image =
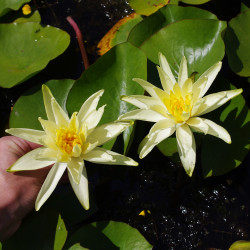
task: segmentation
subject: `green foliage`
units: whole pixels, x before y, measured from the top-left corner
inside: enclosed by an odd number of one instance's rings
[[[31,1],[29,0],[2,0],[0,3],[0,17],[4,15],[10,11],[11,10],[17,10],[25,3],[27,3]]]
[[[68,233],[63,220],[61,217],[61,216],[59,213],[58,221],[56,229],[55,239],[54,244],[54,250],[61,250],[64,245],[65,241],[66,241],[67,235]]]
[[[130,32],[128,40],[130,42],[136,46],[141,46],[144,41],[161,29],[166,26],[173,23],[186,19],[218,19],[215,15],[210,12],[200,9],[192,7],[183,7],[172,5],[167,5],[166,7],[162,8],[158,11],[144,20],[134,27],[134,29]]]
[[[0,87],[10,88],[28,79],[41,70],[47,65],[49,61],[55,58],[62,53],[63,53],[68,46],[70,41],[69,35],[65,32],[59,29],[50,26],[42,27],[39,23],[35,22],[15,23],[4,24],[0,24],[0,34],[1,38],[0,43]]]
[[[144,51],[149,59],[158,65],[158,53],[161,52],[165,55],[172,68],[173,73],[174,73],[176,77],[179,70],[179,64],[183,55],[185,55],[189,66],[189,75],[194,72],[198,72],[197,77],[214,64],[224,57],[224,44],[221,35],[226,26],[225,22],[214,20],[207,20],[202,19],[198,20],[183,20],[164,27],[153,35],[141,45],[142,50]]]
[[[221,175],[226,173],[230,171],[239,166],[249,152],[250,144],[250,112],[248,108],[242,95],[240,95],[218,109],[206,115],[206,117],[225,128],[231,136],[232,142],[231,144],[227,144],[223,141],[219,139],[212,136],[205,136],[202,143],[201,152],[201,157],[202,163],[203,173],[205,177]],[[211,89],[215,92],[226,89],[235,89],[234,86],[229,84],[229,82],[221,78],[217,78],[214,84]]]
[[[250,249],[250,241],[249,241],[240,240],[235,242],[230,246],[229,250],[246,250]]]
[[[115,250],[116,249],[124,250],[131,249],[141,250],[152,249],[152,247],[138,231],[125,223],[112,221],[99,221],[101,222],[96,222],[83,226],[78,230],[68,239],[66,243],[65,248],[66,249],[70,246],[76,242],[79,242],[83,246],[88,248],[92,250],[103,249]]]
[[[250,36],[249,32],[250,28],[250,9],[241,13],[236,17],[232,19],[229,23],[229,27],[227,30],[225,37],[226,51],[231,69],[236,73],[241,76],[248,77],[250,76]]]
[[[42,130],[40,122],[38,121],[38,117],[42,117],[43,119],[47,119],[46,113],[44,107],[41,86],[39,85],[29,90],[23,95],[21,96],[15,104],[11,113],[10,120],[10,127],[26,128],[30,128],[35,129]],[[68,99],[68,94],[71,88],[75,81],[73,80],[52,80],[46,83],[46,84],[50,89],[56,99],[61,107],[65,108],[67,97]]]
[[[211,1],[209,0],[181,0],[181,2],[188,4],[198,5]]]
[[[120,98],[122,95],[139,94],[143,94],[143,89],[131,79],[136,78],[146,78],[146,56],[142,51],[133,46],[128,43],[124,43],[117,46],[112,49],[104,55],[97,61],[86,71],[85,71],[80,79],[76,81],[69,94],[67,105],[67,110],[71,113],[79,109],[84,100],[92,94],[101,89],[105,90],[100,102],[100,106],[107,104],[103,117],[99,124],[110,122],[116,120],[118,116],[135,108],[131,105],[121,101]],[[124,135],[125,151],[131,134],[128,130]],[[132,57],[136,60],[131,60]],[[109,148],[112,146],[106,146]]]
[[[135,10],[135,12],[139,14],[148,16],[155,12],[162,7],[167,4],[168,4],[169,0],[152,0],[148,1],[142,0],[129,0],[129,3],[131,7]]]
[[[80,247],[82,246],[78,243],[75,244],[68,249],[69,250],[87,250],[87,248]]]

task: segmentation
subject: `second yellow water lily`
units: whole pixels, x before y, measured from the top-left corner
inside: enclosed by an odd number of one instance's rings
[[[53,165],[37,197],[35,207],[37,211],[49,197],[55,188],[66,169],[67,169],[69,180],[74,191],[81,204],[85,209],[89,209],[89,203],[88,180],[84,161],[88,161],[96,163],[119,165],[126,165],[135,166],[139,164],[130,158],[102,148],[97,146],[102,145],[118,135],[131,125],[131,122],[112,122],[97,126],[104,112],[105,105],[96,110],[98,103],[104,91],[100,90],[88,98],[83,104],[78,113],[76,112],[69,118],[67,113],[62,109],[55,99],[47,86],[43,85],[42,89],[45,108],[48,120],[39,119],[44,131],[21,128],[15,128],[7,129],[6,132],[43,146],[28,153],[22,157],[7,170],[10,172],[25,170],[36,170],[53,164]]]
[[[140,108],[120,116],[118,120],[141,120],[155,122],[149,133],[140,144],[140,158],[145,157],[156,145],[176,132],[177,145],[180,158],[186,173],[190,176],[192,176],[196,160],[196,146],[193,134],[190,128],[203,133],[215,136],[223,140],[227,143],[231,143],[231,138],[228,132],[222,127],[210,120],[199,117],[218,108],[241,93],[242,89],[224,91],[204,96],[214,80],[221,68],[222,62],[216,63],[202,74],[197,81],[193,82],[193,79],[188,77],[188,73],[187,62],[185,56],[181,60],[177,82],[164,55],[159,53],[159,61],[160,67],[157,66],[163,90],[142,79],[133,79],[145,89],[150,96],[135,95],[122,97],[123,100]]]

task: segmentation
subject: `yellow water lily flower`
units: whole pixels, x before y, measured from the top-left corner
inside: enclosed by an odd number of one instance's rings
[[[150,96],[135,95],[122,97],[123,100],[140,108],[122,115],[117,119],[122,120],[141,120],[155,122],[149,133],[140,144],[140,158],[145,157],[156,145],[176,132],[177,145],[180,158],[187,175],[192,176],[196,160],[196,146],[193,134],[190,128],[194,130],[215,136],[223,140],[227,143],[231,143],[231,138],[229,134],[224,128],[209,120],[204,118],[198,117],[216,109],[231,99],[242,93],[242,89],[224,91],[204,96],[214,80],[221,68],[222,62],[216,63],[202,74],[197,81],[193,82],[193,78],[188,78],[187,60],[183,57],[180,65],[177,83],[172,73],[169,65],[164,55],[159,53],[159,62],[160,66],[157,67],[163,90],[142,79],[133,79],[138,83],[147,91]]]
[[[135,166],[139,164],[127,156],[124,156],[97,146],[104,144],[121,133],[132,124],[129,122],[112,122],[97,126],[104,112],[105,105],[96,110],[98,103],[104,91],[100,90],[91,96],[85,101],[80,109],[79,113],[76,112],[69,118],[67,113],[62,109],[55,99],[47,86],[43,85],[42,89],[45,108],[48,120],[39,119],[44,131],[22,128],[15,128],[7,129],[6,132],[35,143],[44,145],[28,153],[22,157],[7,170],[10,172],[25,170],[36,170],[54,164],[49,172],[47,177],[37,197],[35,205],[37,211],[49,197],[55,188],[66,169],[67,169],[69,180],[74,191],[81,204],[85,209],[89,209],[89,203],[88,180],[84,161],[89,161],[94,163]]]

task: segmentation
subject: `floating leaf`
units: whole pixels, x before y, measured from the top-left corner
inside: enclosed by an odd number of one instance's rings
[[[31,1],[29,0],[2,0],[0,3],[0,17],[4,15],[11,10],[17,10],[25,3],[27,3]]]
[[[89,250],[87,248],[83,248],[79,243],[77,243],[75,244],[68,249],[69,250]]]
[[[136,25],[129,34],[128,41],[135,45],[135,46],[139,46],[147,39],[162,28],[172,23],[185,19],[218,19],[215,15],[210,12],[198,8],[192,7],[184,7],[172,5],[167,5],[152,15],[146,18],[141,22]]]
[[[131,7],[135,10],[135,12],[141,15],[145,15],[148,16],[155,12],[159,9],[168,4],[169,2],[169,0],[146,0],[148,1],[142,0],[129,0],[129,3]]]
[[[158,64],[158,53],[161,52],[165,55],[172,69],[173,73],[176,77],[179,71],[179,65],[182,57],[185,55],[188,62],[189,68],[188,66],[189,75],[194,72],[198,72],[197,77],[206,70],[224,57],[224,44],[221,35],[226,26],[225,22],[214,20],[209,20],[200,19],[196,20],[184,20],[173,23],[163,28],[153,35],[141,45],[142,50],[144,51],[149,59],[156,64]]]
[[[41,21],[41,17],[38,11],[35,11],[31,16],[25,17],[21,17],[15,20],[13,23],[21,23],[32,22],[36,22],[40,23]]]
[[[3,249],[7,250],[20,249],[33,249],[40,250],[49,249],[53,249],[54,245],[55,234],[58,220],[59,213],[53,210],[47,206],[45,206],[38,212],[33,212],[26,216],[22,222],[21,226],[14,235],[3,243]]]
[[[55,237],[54,246],[54,250],[61,250],[64,245],[65,241],[66,241],[67,235],[68,233],[63,220],[61,217],[60,213],[58,217],[58,221],[57,223]]]
[[[49,26],[43,27],[38,22],[28,22],[24,23],[20,23],[0,24],[0,87],[10,88],[26,80],[43,69],[47,65],[49,61],[55,58],[66,50],[65,49],[69,46],[70,38],[68,34],[60,29]]]
[[[229,250],[246,250],[250,249],[250,241],[249,241],[240,240],[235,242],[230,246]]]
[[[250,10],[247,10],[234,18],[229,22],[229,26],[225,35],[226,52],[228,57],[229,64],[232,70],[239,75],[247,77],[250,76],[250,32],[249,34],[250,26]]]
[[[126,224],[121,222],[109,221],[102,221],[100,222],[95,222],[91,224],[82,226],[81,228],[72,235],[66,243],[66,247],[70,246],[76,242],[80,242],[81,245],[90,249],[93,250],[101,249],[118,250],[118,249],[123,250],[133,249],[140,250],[152,249],[152,247],[140,233],[134,228]]]
[[[137,77],[146,79],[146,62],[147,60],[145,54],[139,49],[128,43],[123,43],[113,48],[99,59],[84,72],[81,78],[77,80],[70,92],[67,103],[67,110],[71,113],[79,109],[83,101],[98,90],[103,89],[105,90],[100,102],[100,106],[106,104],[105,111],[100,124],[116,120],[118,116],[131,110],[135,107],[120,100],[121,95],[143,94],[143,89],[131,79]],[[125,140],[129,140],[130,136],[127,136]]]
[[[39,120],[38,122],[38,117],[42,117],[43,119],[47,119],[44,107],[41,86],[39,85],[28,91],[18,99],[14,106],[10,116],[10,127],[15,128],[13,127],[23,128],[42,129]],[[52,80],[46,83],[46,84],[50,89],[58,102],[61,106],[65,108],[65,104],[70,90],[75,81],[76,80]]]
[[[134,26],[142,20],[141,16],[135,13],[132,13],[119,21],[111,28],[101,40],[97,46],[99,55],[103,55],[113,47],[116,45],[127,41],[127,40],[129,33]]]
[[[179,0],[182,2],[187,4],[191,4],[198,5],[203,4],[210,1],[211,0]]]
[[[207,135],[205,136],[201,146],[201,159],[202,163],[203,173],[205,177],[213,176],[222,175],[230,171],[239,166],[249,152],[250,144],[250,112],[247,107],[244,99],[242,95],[240,95],[218,109],[206,115],[206,119],[207,118],[213,121],[227,130],[231,136],[232,143],[228,144],[221,140],[215,137]],[[218,91],[230,89],[230,85],[228,82],[220,78],[217,78],[211,88],[211,92],[218,92]],[[231,85],[231,88],[234,89],[233,85]]]

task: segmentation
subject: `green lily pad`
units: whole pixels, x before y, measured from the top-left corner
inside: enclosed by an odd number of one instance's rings
[[[159,9],[163,7],[164,6],[169,3],[169,0],[152,0],[148,1],[142,0],[129,0],[129,3],[131,7],[135,10],[135,12],[141,15],[145,15],[148,16],[155,12]]]
[[[241,76],[248,77],[250,76],[250,36],[249,32],[250,28],[250,10],[247,10],[231,20],[229,23],[229,26],[225,35],[226,52],[228,57],[229,64],[232,70],[236,73]]]
[[[232,170],[241,164],[244,159],[248,153],[250,148],[250,112],[248,108],[242,95],[240,95],[218,109],[206,115],[206,119],[207,118],[213,121],[227,130],[231,136],[232,143],[228,144],[221,140],[215,137],[207,135],[204,138],[201,149],[201,157],[203,173],[205,177],[213,176],[222,175]],[[217,92],[223,90],[233,89],[236,88],[223,79],[219,78],[218,77],[212,86],[212,92]]]
[[[172,23],[185,19],[218,19],[215,15],[210,12],[198,8],[192,7],[184,7],[173,5],[167,5],[155,13],[148,17],[143,20],[143,21],[136,25],[130,33],[128,39],[129,42],[136,46],[139,46],[147,39],[152,35],[164,27]]]
[[[76,242],[80,243],[83,246],[88,248],[92,250],[106,249],[113,250],[126,250],[130,249],[143,250],[152,249],[152,247],[146,240],[138,231],[127,224],[121,222],[109,221],[102,221],[98,222],[95,222],[88,225],[84,225],[69,238],[66,243],[65,247],[66,249],[70,246]]]
[[[197,20],[183,20],[164,27],[153,35],[141,45],[141,48],[146,54],[149,59],[156,64],[158,64],[158,53],[161,52],[165,55],[172,69],[174,75],[177,77],[179,70],[179,66],[181,60],[184,54],[188,62],[188,67],[189,75],[194,72],[197,72],[196,78],[206,70],[224,57],[224,43],[222,39],[221,34],[226,27],[226,23],[221,21],[213,20],[195,19]]]
[[[182,2],[188,4],[198,5],[203,4],[210,1],[211,0],[179,0]]]
[[[53,249],[54,246],[55,234],[58,221],[59,213],[47,206],[45,206],[38,212],[33,212],[26,216],[22,222],[21,227],[17,230],[15,234],[7,240],[3,242],[3,249],[7,250],[20,249],[33,249],[40,250],[49,249]]]
[[[75,244],[68,249],[69,250],[88,250],[88,249],[83,247],[78,243]]]
[[[42,117],[43,119],[47,119],[46,113],[44,107],[41,86],[39,85],[28,91],[18,99],[14,106],[10,116],[9,126],[13,128],[28,128],[42,130],[41,124],[38,120],[38,117]],[[66,80],[51,80],[45,84],[49,87],[59,104],[65,109],[65,104],[70,90],[75,81],[70,79]]]
[[[67,110],[71,113],[80,108],[84,100],[94,93],[101,89],[105,90],[103,95],[99,103],[100,106],[107,104],[103,117],[99,124],[115,121],[118,117],[118,116],[135,108],[134,106],[120,100],[121,95],[143,94],[144,90],[136,83],[132,79],[136,77],[146,79],[146,65],[147,59],[144,53],[139,49],[128,43],[123,43],[114,47],[99,59],[85,71],[80,79],[76,81],[68,96],[67,105]],[[130,133],[125,133],[124,136],[125,148],[130,137]]]
[[[41,21],[41,17],[38,11],[35,11],[32,13],[33,14],[25,17],[21,17],[15,20],[13,23],[21,23],[32,22],[36,22],[40,23]]]
[[[6,88],[12,87],[26,80],[44,68],[45,68],[49,61],[55,58],[59,55],[63,53],[68,46],[70,41],[70,38],[68,34],[60,29],[49,26],[43,27],[38,22],[28,22],[24,23],[20,23],[0,24],[0,37],[1,35],[0,44],[0,86]]]
[[[249,241],[240,240],[235,242],[230,246],[229,250],[246,250],[250,249],[250,241]]]
[[[54,250],[61,250],[64,245],[65,241],[66,241],[67,235],[68,233],[63,220],[61,217],[60,213],[58,217],[58,221],[57,223],[55,237],[54,246]]]
[[[17,10],[25,3],[27,3],[31,1],[29,0],[2,0],[0,3],[0,17],[4,15],[10,11],[11,10]]]

